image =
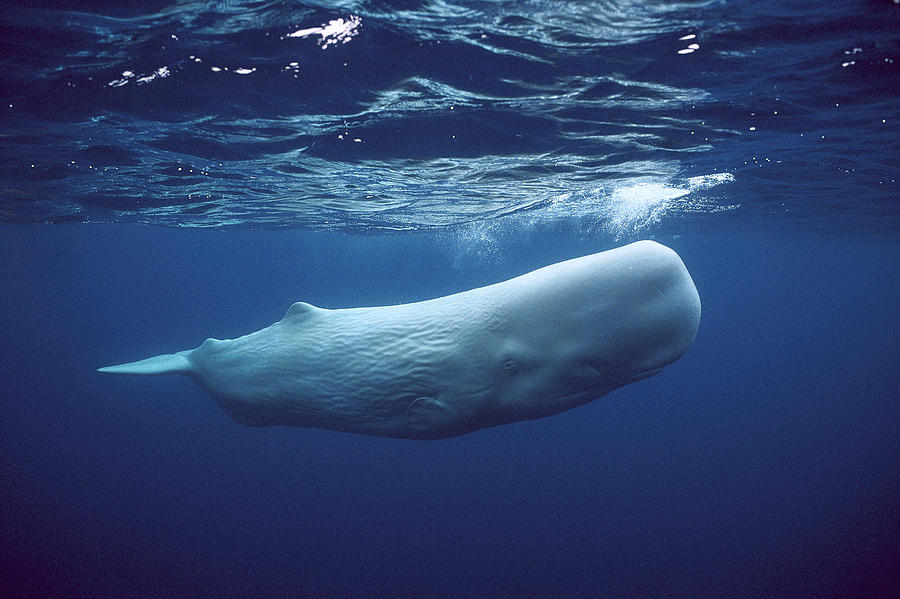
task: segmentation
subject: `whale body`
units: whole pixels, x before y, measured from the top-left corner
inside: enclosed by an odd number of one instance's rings
[[[301,301],[292,305],[281,320],[257,332],[231,340],[206,339],[198,348],[98,369],[102,372],[137,375],[177,373],[189,376],[238,422],[250,426],[283,425],[321,428],[397,438],[434,439],[462,435],[482,428],[552,415],[591,401],[618,387],[654,374],[683,355],[695,339],[701,311],[697,290],[683,262],[674,251],[654,241],[640,241],[619,248],[557,263],[500,283],[421,302],[378,307],[323,309]]]

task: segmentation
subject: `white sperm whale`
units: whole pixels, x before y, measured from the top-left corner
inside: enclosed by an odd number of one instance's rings
[[[698,293],[684,263],[674,251],[653,241],[640,241],[623,247],[554,264],[497,284],[421,302],[388,306],[330,310],[300,302],[292,305],[283,319],[259,331],[231,340],[207,339],[199,348],[98,369],[102,372],[139,375],[178,373],[188,375],[239,423],[252,426],[277,425],[307,426],[390,437],[429,439],[451,437],[487,427],[551,415],[584,404],[620,386],[653,375],[685,353],[696,336],[701,312]]]

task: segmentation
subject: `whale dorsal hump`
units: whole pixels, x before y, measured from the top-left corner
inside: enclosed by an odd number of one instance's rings
[[[323,311],[324,310],[311,304],[304,302],[296,302],[290,306],[283,319],[305,319]]]

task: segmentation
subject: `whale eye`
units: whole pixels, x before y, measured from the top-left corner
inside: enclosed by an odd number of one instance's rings
[[[503,367],[504,371],[508,372],[512,372],[516,370],[518,366],[516,362],[512,359],[508,359],[503,362]]]

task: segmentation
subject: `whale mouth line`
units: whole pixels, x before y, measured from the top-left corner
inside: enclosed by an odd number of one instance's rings
[[[664,369],[664,366],[656,366],[635,371],[627,377],[622,380],[621,384],[624,385],[650,377],[660,372]],[[587,370],[598,377],[605,378],[601,373],[601,371],[591,364],[585,364]]]
[[[664,369],[664,366],[658,366],[644,369],[634,373],[627,379],[626,384],[629,384],[643,379],[648,378],[660,372]]]

